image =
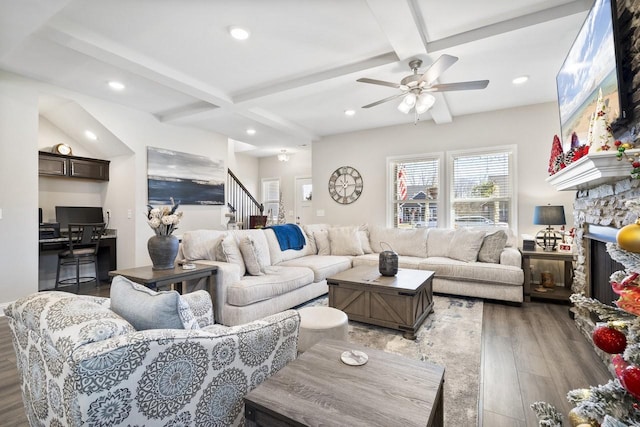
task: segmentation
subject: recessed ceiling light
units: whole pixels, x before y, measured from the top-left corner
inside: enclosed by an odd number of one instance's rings
[[[96,134],[89,130],[85,130],[84,134],[86,138],[90,140],[95,141],[99,138],[98,137]]]
[[[125,85],[123,83],[116,81],[110,81],[109,80],[108,85],[112,90],[117,91],[121,91],[125,89]]]
[[[251,33],[247,30],[243,28],[236,26],[232,26],[230,27],[229,28],[229,33],[234,39],[241,40],[245,40],[249,38]]]
[[[256,134],[256,130],[252,128],[250,128],[246,130],[246,133],[249,135],[254,135]]]
[[[512,80],[512,83],[516,85],[522,84],[528,81],[529,77],[525,75],[524,76],[520,76]]]
[[[356,112],[354,112],[356,111],[352,109],[348,109],[344,111],[344,114],[347,116],[354,116]]]

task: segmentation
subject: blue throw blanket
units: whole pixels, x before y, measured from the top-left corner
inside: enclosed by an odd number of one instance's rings
[[[290,249],[299,250],[303,248],[305,244],[305,239],[299,226],[295,224],[285,224],[281,225],[275,225],[267,227],[273,230],[276,236],[281,250],[286,250]]]

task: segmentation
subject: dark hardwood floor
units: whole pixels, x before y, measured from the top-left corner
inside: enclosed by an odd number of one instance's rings
[[[488,427],[504,427],[538,426],[537,421],[529,406],[533,401],[544,400],[554,405],[566,415],[571,408],[565,397],[568,390],[604,383],[612,378],[593,350],[590,344],[577,329],[568,315],[568,306],[538,302],[526,303],[519,307],[485,301],[484,310],[482,345],[482,372],[479,416],[481,425]],[[27,425],[23,407],[16,367],[16,361],[6,317],[0,317],[0,426],[14,427]],[[108,297],[108,285],[97,288],[86,292]]]

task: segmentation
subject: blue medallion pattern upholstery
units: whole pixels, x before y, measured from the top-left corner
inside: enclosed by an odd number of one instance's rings
[[[110,299],[54,291],[37,293],[18,300],[5,309],[12,332],[26,413],[31,426],[218,426],[242,425],[244,418],[243,396],[296,357],[300,318],[296,310],[290,310],[243,325],[231,327],[214,324],[210,297],[202,291],[182,295],[192,308],[201,329],[156,329],[137,331],[125,320],[109,309]]]

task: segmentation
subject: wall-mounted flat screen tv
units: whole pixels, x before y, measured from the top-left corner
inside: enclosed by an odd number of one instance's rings
[[[621,54],[617,40],[617,16],[615,0],[596,0],[577,36],[557,76],[557,86],[563,147],[565,152],[569,149],[573,131],[577,134],[580,144],[586,144],[591,115],[595,111],[599,90],[602,90],[604,100],[608,105],[608,119],[613,124],[620,124],[626,117],[626,104],[623,89],[621,67]]]

